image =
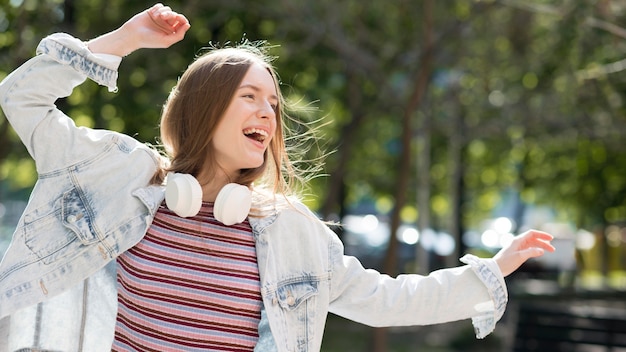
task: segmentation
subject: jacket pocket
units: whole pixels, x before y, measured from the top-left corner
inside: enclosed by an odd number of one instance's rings
[[[90,214],[89,208],[84,203],[78,190],[74,188],[73,189],[63,194],[61,215],[63,225],[67,228],[74,232],[83,244],[90,244],[98,241],[93,220]]]
[[[304,302],[308,299],[318,294],[318,281],[308,278],[304,278],[296,282],[289,282],[281,285],[277,288],[276,297],[279,304],[284,310],[291,311],[296,309]]]
[[[86,245],[97,242],[92,219],[79,194],[78,190],[73,189],[64,193],[61,199],[51,203],[49,210],[39,209],[25,215],[23,231],[25,244],[44,264],[49,264],[60,258],[76,255]]]
[[[315,341],[315,324],[319,309],[316,308],[317,304],[318,290],[319,280],[309,276],[305,276],[300,278],[287,280],[279,283],[272,299],[275,307],[270,314],[268,310],[268,319],[274,319],[278,322],[277,331],[272,331],[277,344],[285,346],[285,349],[291,351],[309,351],[311,346],[312,341]]]

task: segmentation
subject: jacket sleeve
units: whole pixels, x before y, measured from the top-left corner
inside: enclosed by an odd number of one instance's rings
[[[471,318],[478,338],[483,338],[493,331],[496,323],[503,315],[508,298],[504,279],[494,259],[481,259],[468,255],[460,259],[469,265],[435,271],[426,276],[411,274],[400,275],[394,278],[370,269],[365,269],[356,258],[343,255],[343,244],[337,239],[331,241],[331,264],[334,268],[331,283],[330,311],[341,316],[372,326],[403,326],[435,324]]]
[[[112,91],[116,89],[117,71],[121,58],[108,55],[95,55],[89,51],[85,43],[67,34],[57,33],[43,39],[37,49],[37,55],[25,63],[5,78],[0,84],[0,104],[8,120],[37,164],[37,168],[40,173],[54,169],[62,158],[66,165],[84,158],[89,149],[78,143],[98,141],[105,133],[85,128],[77,128],[72,120],[57,108],[55,104],[57,99],[69,96],[75,87],[83,82],[88,77]]]

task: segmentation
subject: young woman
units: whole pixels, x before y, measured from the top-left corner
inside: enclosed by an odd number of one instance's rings
[[[214,50],[196,59],[183,74],[164,106],[160,132],[167,157],[123,134],[74,126],[72,120],[53,105],[88,78],[115,91],[120,58],[140,48],[165,48],[181,40],[190,26],[185,17],[159,4],[138,14],[116,30],[85,43],[66,34],[54,34],[42,40],[35,56],[0,83],[0,101],[6,116],[36,162],[39,178],[0,268],[0,317],[4,317],[4,350],[105,351],[319,351],[326,318],[329,312],[372,326],[432,324],[472,317],[479,339],[490,333],[504,312],[507,300],[504,278],[530,258],[552,250],[550,234],[532,230],[518,236],[492,259],[462,258],[465,266],[433,272],[429,276],[403,275],[393,278],[363,268],[355,258],[343,255],[342,243],[329,228],[289,194],[288,181],[293,176],[283,138],[283,100],[274,70],[260,50],[247,47]]]

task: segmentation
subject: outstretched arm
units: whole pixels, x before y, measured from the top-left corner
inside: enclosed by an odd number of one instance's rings
[[[117,29],[91,40],[86,43],[92,52],[97,53],[109,54],[119,56],[125,56],[138,49],[145,48],[166,48],[183,39],[186,31],[191,27],[186,17],[171,10],[172,9],[159,3],[146,10],[141,12],[134,16]]]
[[[546,250],[552,253],[555,249],[550,242],[553,238],[550,234],[535,230],[531,230],[515,237],[511,243],[500,250],[494,257],[495,260],[504,276],[508,276],[516,270],[525,262],[529,259],[543,255]]]

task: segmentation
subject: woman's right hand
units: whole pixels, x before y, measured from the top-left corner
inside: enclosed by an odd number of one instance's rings
[[[183,39],[186,32],[191,26],[185,16],[172,11],[170,7],[160,4],[156,4],[150,8],[136,15],[122,25],[121,30],[125,31],[129,36],[133,36],[137,42],[138,48],[166,48]]]
[[[184,35],[190,27],[188,20],[184,15],[172,11],[170,7],[163,5],[159,3],[137,14],[126,22],[118,29],[89,41],[87,44],[90,50],[95,53],[103,53],[121,56],[125,56],[138,49],[143,48],[166,48],[183,39]]]

